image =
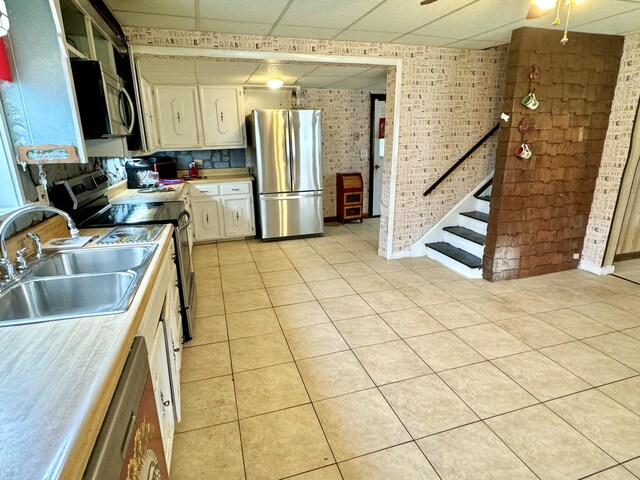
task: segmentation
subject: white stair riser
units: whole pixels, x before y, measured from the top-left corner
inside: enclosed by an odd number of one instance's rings
[[[488,214],[490,210],[490,202],[484,200],[478,199],[476,201],[476,210],[481,212],[484,213]]]
[[[427,256],[432,259],[437,261],[467,278],[482,278],[482,268],[478,268],[472,269],[461,263],[437,251],[427,247]]]
[[[459,215],[460,218],[459,225],[467,228],[481,234],[486,235],[487,231],[487,223],[463,215]]]
[[[484,246],[473,242],[452,233],[444,231],[444,241],[455,247],[459,248],[477,257],[482,258],[484,251]]]

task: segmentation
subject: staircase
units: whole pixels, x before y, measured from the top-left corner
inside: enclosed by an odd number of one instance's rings
[[[428,257],[437,261],[459,273],[469,278],[482,278],[482,261],[490,207],[491,185],[489,185],[481,191],[475,194],[475,209],[470,211],[462,211],[458,213],[458,224],[454,226],[446,226],[442,228],[442,241],[426,243]]]

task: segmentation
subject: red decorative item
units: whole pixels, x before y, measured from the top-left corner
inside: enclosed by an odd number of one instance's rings
[[[11,71],[8,60],[4,41],[4,37],[0,37],[0,80],[12,82],[12,76]]]
[[[385,119],[384,117],[379,119],[379,127],[378,138],[380,139],[384,139],[385,137]]]

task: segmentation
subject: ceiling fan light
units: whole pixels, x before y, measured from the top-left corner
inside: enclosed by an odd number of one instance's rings
[[[533,5],[541,9],[546,10],[554,8],[557,4],[557,0],[531,0],[531,5]]]
[[[269,88],[272,89],[278,89],[282,87],[284,83],[282,79],[268,79],[266,83]]]

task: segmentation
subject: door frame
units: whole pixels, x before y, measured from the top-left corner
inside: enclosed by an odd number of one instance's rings
[[[374,155],[375,139],[374,134],[376,126],[374,121],[375,117],[375,101],[386,101],[386,93],[384,94],[370,94],[370,155],[369,190],[368,207],[369,217],[374,217],[373,212],[373,200],[375,161]],[[376,215],[375,217],[380,217],[380,215]]]
[[[401,58],[303,53],[277,52],[254,50],[233,50],[193,47],[160,46],[146,45],[130,45],[129,49],[134,67],[136,55],[155,56],[196,57],[205,57],[225,59],[236,59],[265,61],[274,60],[326,64],[346,64],[391,67],[395,67],[395,81],[392,129],[391,139],[392,143],[390,163],[389,200],[387,211],[387,224],[385,244],[386,248],[385,259],[399,258],[393,250],[398,166],[400,118],[402,95],[403,60]],[[138,95],[138,88],[136,83],[135,90]],[[139,75],[136,69],[133,75]]]

